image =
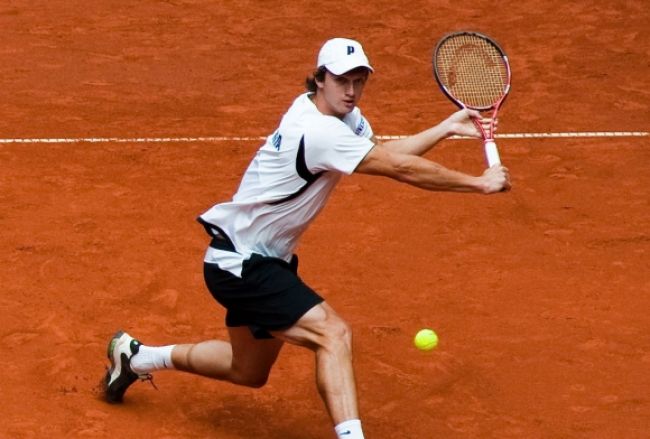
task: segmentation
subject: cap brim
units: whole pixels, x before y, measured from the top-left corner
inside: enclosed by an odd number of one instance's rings
[[[337,75],[341,75],[357,68],[367,68],[370,72],[374,72],[374,70],[368,63],[350,62],[338,62],[324,65],[325,68],[333,74]]]

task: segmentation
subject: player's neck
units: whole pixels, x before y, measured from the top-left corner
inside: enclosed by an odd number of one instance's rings
[[[340,114],[333,109],[324,98],[321,94],[316,92],[309,95],[310,100],[314,103],[318,111],[324,115],[337,117],[342,120],[346,114]]]

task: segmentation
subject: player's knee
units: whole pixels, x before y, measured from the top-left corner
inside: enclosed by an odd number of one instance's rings
[[[339,318],[329,320],[327,326],[325,336],[326,341],[324,347],[331,350],[342,351],[348,354],[352,349],[352,329],[345,321]]]

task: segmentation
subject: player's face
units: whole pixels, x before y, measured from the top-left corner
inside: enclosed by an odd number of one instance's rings
[[[339,75],[335,75],[327,71],[323,82],[316,82],[319,88],[317,93],[318,109],[324,114],[335,116],[341,118],[353,110],[359,101],[362,95],[369,74],[367,69],[361,68]]]

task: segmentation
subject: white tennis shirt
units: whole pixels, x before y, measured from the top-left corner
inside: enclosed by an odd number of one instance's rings
[[[342,175],[350,175],[374,145],[370,139],[373,135],[372,128],[357,106],[342,119],[321,114],[310,98],[310,93],[305,93],[297,97],[283,117],[277,130],[267,138],[249,165],[236,193],[231,201],[217,204],[200,216],[202,221],[216,226],[225,232],[234,245],[236,252],[232,252],[211,248],[206,252],[205,262],[218,264],[220,268],[241,277],[242,263],[253,253],[279,258],[290,261],[299,238],[323,207]]]

